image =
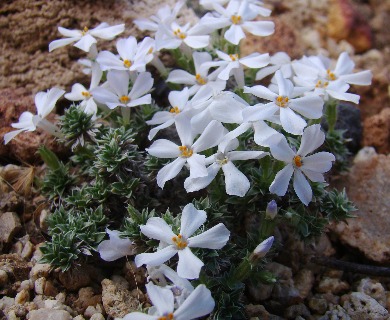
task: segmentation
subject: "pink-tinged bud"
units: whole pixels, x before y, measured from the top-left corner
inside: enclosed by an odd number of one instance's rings
[[[266,219],[268,219],[272,220],[276,217],[277,213],[277,205],[274,199],[267,204],[266,213]]]
[[[250,260],[254,262],[264,257],[268,252],[272,246],[274,240],[274,236],[271,236],[259,244],[254,250],[250,257]]]

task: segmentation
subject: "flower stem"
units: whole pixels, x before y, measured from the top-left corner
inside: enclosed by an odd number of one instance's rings
[[[338,100],[332,99],[331,99],[326,103],[325,108],[325,114],[328,124],[328,130],[329,132],[333,132],[334,131],[337,120],[337,110]]]

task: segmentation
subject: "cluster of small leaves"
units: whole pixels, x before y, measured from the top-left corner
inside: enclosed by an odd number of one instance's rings
[[[88,209],[81,211],[70,209],[60,206],[54,213],[50,215],[47,221],[49,228],[49,234],[51,237],[51,241],[47,241],[41,249],[43,255],[42,262],[49,263],[55,267],[60,267],[62,271],[68,270],[79,258],[81,254],[88,255],[92,255],[91,251],[95,250],[97,245],[102,241],[105,236],[105,231],[107,219],[103,212],[102,207],[98,207],[96,210]]]
[[[339,172],[343,172],[347,170],[349,166],[349,159],[351,155],[350,151],[349,151],[347,146],[348,140],[344,138],[345,130],[335,130],[326,132],[325,147],[324,145],[326,151],[333,153],[336,159],[333,170],[335,170]]]
[[[76,105],[73,105],[66,109],[64,115],[60,117],[60,125],[61,131],[64,136],[61,140],[63,142],[67,145],[72,145],[72,149],[73,148],[80,144],[82,147],[87,139],[93,138],[94,134],[94,123],[92,120],[92,115],[86,113],[80,108]]]
[[[353,203],[348,199],[345,189],[341,192],[334,188],[331,192],[326,193],[322,200],[320,207],[323,213],[329,220],[342,221],[346,220],[348,218],[352,218],[355,216],[350,213],[357,210]]]

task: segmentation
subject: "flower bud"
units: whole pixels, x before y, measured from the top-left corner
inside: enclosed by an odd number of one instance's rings
[[[266,213],[266,219],[268,219],[273,220],[277,214],[277,205],[274,199],[267,204]]]
[[[260,259],[264,257],[268,252],[272,246],[274,239],[273,235],[259,244],[254,250],[249,259],[253,262],[255,262]]]

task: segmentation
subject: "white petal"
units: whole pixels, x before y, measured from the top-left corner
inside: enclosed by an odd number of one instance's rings
[[[182,250],[178,250],[179,259],[177,267],[177,272],[180,277],[188,279],[194,279],[199,278],[199,274],[201,269],[204,264],[201,260],[194,255],[188,247],[187,247]]]
[[[209,124],[205,129],[203,132],[193,145],[192,147],[195,152],[200,152],[204,150],[206,150],[217,145],[222,139],[224,134],[224,130],[225,130],[223,126],[219,121],[214,120],[209,123]]]
[[[293,182],[293,186],[296,193],[299,199],[307,206],[311,200],[312,198],[312,190],[309,183],[308,182],[300,170],[295,170]]]
[[[128,96],[132,99],[136,99],[142,96],[150,91],[153,85],[154,80],[149,72],[144,72],[139,74]]]
[[[171,245],[155,252],[151,253],[142,253],[136,256],[134,261],[137,267],[139,267],[143,265],[154,266],[158,266],[162,264],[171,258],[177,253],[177,248],[176,250],[174,246]]]
[[[45,118],[54,108],[57,101],[65,92],[64,90],[57,88],[51,88],[46,94],[44,105],[40,106],[37,105],[37,114],[43,118]]]
[[[121,70],[127,70],[127,69],[124,65],[122,60],[120,60],[117,56],[112,53],[108,51],[103,51],[98,54],[98,55],[96,59],[97,63],[100,65],[102,70],[104,71],[112,69]]]
[[[191,35],[193,36],[188,35],[183,41],[185,44],[192,48],[197,49],[204,48],[208,46],[210,40],[210,36],[206,35]]]
[[[269,154],[268,152],[258,151],[230,151],[228,155],[230,161],[240,160],[259,159],[260,159]]]
[[[253,123],[254,133],[254,139],[255,143],[261,146],[268,147],[273,144],[275,144],[279,142],[284,136],[280,133],[271,127],[264,121],[257,121]]]
[[[325,180],[323,174],[318,172],[313,171],[306,169],[302,169],[302,170],[308,179],[314,182],[325,182]]]
[[[279,69],[275,74],[275,79],[276,79],[279,91],[279,95],[282,96],[290,97],[292,92],[291,87],[291,83],[289,80],[285,79],[281,71]]]
[[[102,28],[99,26],[89,31],[92,35],[102,39],[109,40],[113,39],[114,38],[119,34],[123,32],[125,28],[125,24],[120,24],[118,25],[110,26]]]
[[[188,88],[186,87],[181,91],[171,91],[168,96],[168,99],[172,107],[177,107],[180,109],[178,110],[183,110],[187,103],[189,98]]]
[[[207,170],[205,162],[205,156],[203,155],[198,154],[194,153],[191,157],[187,158],[187,162],[190,170],[190,177],[193,178],[197,178],[207,176]]]
[[[175,121],[174,118],[171,117],[171,118],[167,120],[167,121],[156,127],[150,130],[148,137],[149,140],[152,140],[158,132],[162,129],[164,129],[172,125],[174,122]],[[174,157],[178,157],[180,153],[178,150],[178,155]],[[175,147],[178,149],[178,146]]]
[[[348,101],[352,102],[356,104],[359,104],[360,96],[356,94],[347,93],[334,90],[329,90],[329,89],[325,91],[332,97],[339,100]]]
[[[294,171],[292,164],[288,164],[288,165],[277,173],[274,180],[271,184],[269,188],[269,191],[276,194],[280,196],[284,196],[287,191],[288,186],[292,175]]]
[[[126,59],[133,61],[134,59],[135,54],[137,50],[137,41],[134,36],[130,36],[126,39],[119,39],[116,44],[117,50],[121,58],[125,60]]]
[[[333,154],[326,152],[321,152],[305,157],[302,161],[302,165],[301,169],[305,172],[306,169],[316,172],[324,173],[330,170],[332,166],[332,161],[335,161],[335,157]]]
[[[189,320],[198,318],[206,315],[212,312],[215,306],[215,302],[211,295],[210,290],[207,289],[205,285],[201,284],[195,289],[181,305],[174,313],[174,318],[177,320]]]
[[[67,45],[72,43],[80,39],[78,38],[80,37],[75,37],[77,38],[68,38],[56,40],[52,41],[49,45],[49,52],[51,52],[56,49]]]
[[[205,211],[201,210],[197,210],[191,202],[190,204],[188,204],[183,208],[181,220],[180,234],[186,239],[190,237],[201,225],[203,225],[206,220],[207,216]]]
[[[182,70],[173,70],[169,75],[166,81],[169,82],[182,84],[191,85],[195,84],[196,82],[195,76],[191,74],[186,71]]]
[[[289,107],[285,107],[287,108],[280,108],[280,119],[283,129],[289,133],[296,135],[301,135],[303,132],[303,130],[306,125],[306,121],[298,115],[292,111]]]
[[[229,239],[230,235],[230,231],[226,228],[224,224],[220,223],[208,230],[196,236],[192,237],[188,239],[188,247],[195,248],[221,249],[226,244]]]
[[[133,243],[130,239],[124,239],[119,237],[119,231],[114,231],[106,230],[110,237],[110,240],[105,240],[100,243],[97,249],[99,253],[101,258],[106,261],[113,261],[128,255],[133,255],[137,252]]]
[[[149,219],[148,220],[146,224],[147,225],[141,225],[140,228],[141,232],[148,237],[154,239],[167,243],[171,244],[172,242],[172,237],[175,236],[171,228],[162,218],[157,217],[153,217]]]
[[[323,99],[317,96],[307,96],[300,98],[292,99],[289,104],[290,108],[298,112],[307,118],[312,119],[317,119],[321,117],[322,117],[323,107],[324,104]]]
[[[151,96],[152,95],[148,94],[136,99],[131,99],[129,103],[127,105],[128,107],[132,107],[136,106],[143,105],[151,104]]]
[[[161,169],[160,170],[157,175],[157,183],[160,188],[164,188],[165,183],[170,180],[177,176],[178,173],[180,172],[187,160],[184,158],[179,157],[171,163],[168,164]]]
[[[218,148],[221,150],[226,150],[227,145],[231,142],[230,141],[236,138],[245,132],[252,127],[252,124],[248,122],[245,122],[241,124],[235,129],[226,134],[221,141]]]
[[[96,87],[98,88],[93,89],[91,93],[92,93],[94,99],[98,102],[105,105],[108,103],[120,105],[119,104],[118,96],[111,91],[105,88],[101,87]]]
[[[291,163],[295,155],[296,155],[294,151],[292,150],[287,141],[286,138],[282,138],[284,139],[280,139],[277,143],[273,143],[270,145],[270,149],[273,157],[277,159],[278,160],[283,161],[287,163]]]
[[[264,68],[263,68],[259,70],[256,74],[255,80],[261,80],[271,74],[280,69],[280,66],[269,66]]]
[[[245,38],[245,34],[241,26],[234,24],[232,24],[230,28],[226,31],[224,35],[225,39],[235,45],[238,45],[241,39]]]
[[[9,141],[10,141],[20,133],[26,130],[22,129],[18,129],[20,130],[15,130],[7,133],[5,134],[4,135],[4,143],[5,145],[9,143]]]
[[[339,57],[337,61],[336,68],[335,67],[334,73],[338,76],[352,73],[353,70],[355,65],[353,61],[349,56],[347,52],[342,52]]]
[[[129,81],[130,77],[128,72],[124,71],[114,70],[112,70],[108,72],[107,77],[108,83],[110,87],[115,93],[118,97],[127,96],[128,96],[128,91]]]
[[[76,38],[80,39],[82,36],[82,32],[79,30],[73,30],[62,27],[58,27],[58,30],[63,36],[72,38]]]
[[[242,123],[243,119],[242,112],[244,105],[235,99],[233,95],[228,94],[224,94],[217,97],[209,106],[209,110],[211,115],[214,120],[220,121],[224,123]]]
[[[274,101],[277,97],[278,95],[267,88],[263,86],[259,85],[251,87],[244,87],[244,93],[250,93],[260,98],[262,98],[270,101]]]
[[[154,283],[150,282],[146,285],[147,292],[150,299],[154,307],[158,310],[158,314],[161,315],[172,313],[174,309],[174,297],[173,293],[170,289],[161,287],[153,284]]]
[[[270,102],[272,103],[264,104],[257,104],[253,106],[250,106],[246,108],[242,111],[243,121],[256,121],[263,120],[267,119],[273,115],[278,111],[278,107],[274,104],[276,103]]]
[[[242,26],[243,29],[248,32],[254,35],[259,36],[267,36],[273,34],[275,29],[275,24],[271,21],[246,21]]]
[[[352,74],[343,75],[339,76],[339,79],[346,82],[350,84],[359,85],[371,85],[372,79],[372,72],[369,70],[366,70]]]
[[[88,90],[82,85],[78,83],[77,83],[73,85],[70,93],[66,93],[64,96],[65,98],[69,100],[74,101],[84,100],[85,98],[82,94],[82,92],[88,92]]]
[[[171,112],[165,111],[159,111],[154,114],[152,119],[145,122],[149,125],[153,125],[165,123],[165,122],[170,120],[174,120],[174,116]]]
[[[224,173],[225,178],[226,192],[228,195],[232,195],[242,197],[246,194],[250,187],[250,183],[248,179],[242,172],[237,169],[233,163],[229,161],[221,167]]]
[[[92,45],[93,44],[97,42],[95,38],[88,34],[85,34],[80,40],[74,44],[74,46],[88,53]]]
[[[207,168],[207,176],[195,178],[189,177],[185,180],[184,185],[185,188],[187,192],[192,192],[200,190],[208,186],[213,180],[217,174],[220,168],[220,166],[216,163],[214,163]]]
[[[186,146],[188,147],[192,146],[193,142],[193,136],[191,128],[191,121],[190,117],[186,114],[182,113],[175,117],[175,124],[177,132],[181,142],[182,146]]]
[[[321,127],[320,124],[316,124],[310,126],[306,128],[302,136],[301,143],[300,147],[297,153],[298,155],[303,156],[303,157],[312,152],[323,144],[325,140],[325,136],[324,132],[321,131]]]

